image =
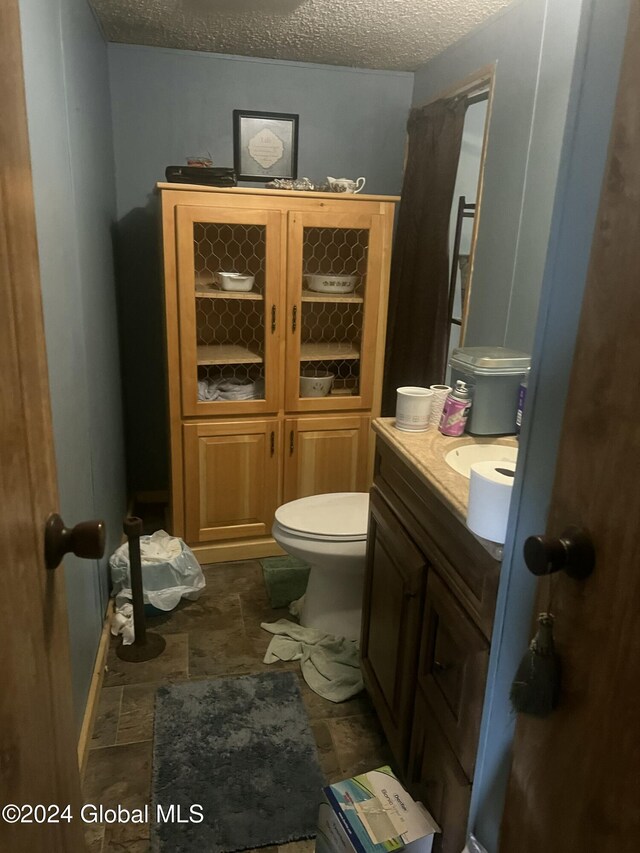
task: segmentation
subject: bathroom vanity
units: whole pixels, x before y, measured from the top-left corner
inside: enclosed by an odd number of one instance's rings
[[[377,419],[372,427],[377,434],[374,482],[371,495],[361,650],[364,679],[400,771],[414,797],[424,802],[444,831],[433,848],[444,853],[459,853],[463,849],[483,701],[502,548],[477,538],[464,526],[469,481],[444,462],[447,451],[474,443],[515,445],[514,439],[445,438],[436,430],[408,434],[395,429],[393,419]]]

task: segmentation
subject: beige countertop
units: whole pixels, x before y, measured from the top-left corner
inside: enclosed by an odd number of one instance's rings
[[[444,437],[435,427],[423,432],[415,433],[398,430],[395,426],[395,418],[378,418],[373,421],[373,429],[380,437],[442,501],[449,510],[464,523],[465,522],[469,491],[469,479],[452,469],[445,461],[444,457],[451,450],[461,446],[472,444],[498,444],[518,447],[518,441],[513,436],[499,437],[491,436],[482,438],[465,434],[460,437]],[[476,537],[495,559],[502,560],[503,546],[478,537]]]

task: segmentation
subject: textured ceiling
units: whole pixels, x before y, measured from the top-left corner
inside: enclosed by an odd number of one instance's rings
[[[109,41],[300,61],[371,68],[413,70],[461,38],[491,15],[508,5],[511,0],[90,0],[102,24],[105,35]]]

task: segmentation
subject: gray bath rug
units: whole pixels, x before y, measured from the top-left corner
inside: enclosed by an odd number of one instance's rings
[[[317,757],[315,745],[295,673],[281,672],[239,677],[212,679],[162,686],[157,690],[153,752],[151,848],[154,853],[225,853],[315,837],[321,790],[325,782]],[[159,805],[166,816],[173,807],[173,823],[157,819]],[[202,817],[202,822],[176,822],[178,806],[181,820]]]

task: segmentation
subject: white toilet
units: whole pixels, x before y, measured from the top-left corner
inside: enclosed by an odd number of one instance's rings
[[[360,632],[368,518],[369,497],[368,493],[333,493],[307,497],[284,504],[277,509],[272,534],[277,543],[289,554],[306,562],[312,567],[300,617],[301,624],[334,635],[359,640]]]

